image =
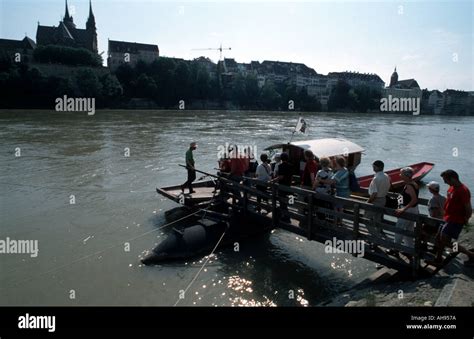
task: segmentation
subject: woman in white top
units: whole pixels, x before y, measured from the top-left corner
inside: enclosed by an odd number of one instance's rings
[[[273,170],[272,177],[275,178],[278,176],[278,168],[281,163],[281,155],[280,153],[276,153],[273,158]]]

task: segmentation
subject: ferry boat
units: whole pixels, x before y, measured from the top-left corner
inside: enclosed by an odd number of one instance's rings
[[[425,270],[426,266],[421,269],[420,260],[432,259],[432,254],[418,247],[398,244],[393,240],[399,232],[393,221],[383,218],[382,222],[365,218],[367,212],[376,210],[383,215],[400,218],[392,207],[380,207],[367,203],[364,197],[373,174],[358,179],[363,192],[355,192],[350,199],[318,193],[298,186],[299,178],[294,178],[296,185],[288,186],[271,183],[264,192],[255,188],[259,180],[244,177],[242,182],[237,182],[221,174],[212,174],[195,169],[209,179],[193,182],[194,193],[184,195],[180,185],[157,188],[158,193],[181,204],[181,207],[166,212],[165,216],[170,225],[174,225],[166,239],[142,256],[141,260],[144,265],[151,265],[170,260],[185,259],[213,251],[218,247],[227,246],[256,235],[267,233],[274,228],[281,228],[312,240],[322,243],[334,237],[364,241],[364,258],[400,271],[411,272],[414,276]],[[347,159],[347,167],[352,171],[359,165],[364,151],[363,147],[345,139],[335,138],[327,138],[272,145],[265,149],[271,154],[282,151],[288,152],[295,177],[299,176],[303,167],[304,151],[311,150],[316,156],[334,158],[340,155]],[[438,228],[443,221],[419,214],[404,213],[402,218]],[[415,171],[414,179],[419,181],[433,168],[433,164],[425,162],[411,165]],[[395,189],[401,187],[400,168],[385,172],[390,176]],[[295,200],[291,207],[282,207],[282,200],[288,197],[289,192]],[[421,237],[421,233],[414,230],[408,234],[419,241],[428,241]],[[323,206],[341,204],[344,208],[342,212]],[[407,254],[402,259],[387,252],[389,250]],[[386,233],[381,234],[370,232],[376,226]],[[186,225],[180,226],[176,223],[186,219]],[[430,245],[434,246],[434,240],[430,238]],[[407,235],[407,231],[403,229],[403,235]]]
[[[357,144],[346,139],[340,138],[324,138],[322,139],[317,139],[287,143],[275,144],[264,149],[272,156],[277,153],[286,152],[289,154],[289,163],[293,165],[293,173],[296,178],[301,175],[304,168],[304,150],[310,150],[319,158],[324,157],[328,157],[333,159],[337,156],[344,156],[347,160],[347,168],[353,171],[360,165],[364,148]],[[196,193],[188,194],[183,194],[180,185],[164,187],[156,189],[159,194],[188,207],[201,207],[209,203],[218,191],[215,180],[199,180],[193,183],[193,189]],[[420,182],[433,168],[435,164],[427,162],[419,163],[408,165],[414,169],[413,181]],[[400,177],[400,168],[396,168],[384,172],[389,175],[392,185],[391,191],[399,191],[404,185]],[[357,177],[362,193],[366,192],[373,177],[373,174]]]

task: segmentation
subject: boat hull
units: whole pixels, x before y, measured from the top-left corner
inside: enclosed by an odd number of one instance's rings
[[[174,228],[167,238],[160,243],[152,250],[147,253],[140,261],[146,265],[151,265],[180,260],[188,259],[210,253],[215,247],[219,248],[231,245],[244,239],[267,233],[272,229],[256,217],[245,216],[237,214],[229,221],[205,219],[201,219],[192,225],[179,230]]]
[[[216,244],[226,228],[226,224],[221,222],[210,226],[206,226],[199,224],[193,225],[182,230],[175,230],[163,241],[159,244],[141,260],[143,264],[148,265],[168,261],[190,258],[201,254],[208,253],[212,250],[212,246]]]

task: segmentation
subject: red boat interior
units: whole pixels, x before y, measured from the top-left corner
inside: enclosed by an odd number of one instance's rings
[[[414,174],[413,178],[415,181],[419,181],[431,171],[435,164],[426,162],[419,163],[410,165],[408,166],[414,168]],[[396,169],[391,170],[384,172],[389,176],[392,183],[393,189],[401,185],[402,185],[402,181],[400,177],[400,171],[401,167]],[[369,175],[358,178],[359,184],[361,188],[368,188],[371,181],[374,175]]]

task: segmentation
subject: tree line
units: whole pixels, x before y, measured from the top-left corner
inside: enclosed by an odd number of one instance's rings
[[[36,67],[28,63],[14,63],[6,53],[0,53],[0,108],[36,108],[53,109],[56,98],[66,95],[70,97],[86,97],[95,98],[97,107],[107,107],[112,105],[121,98],[123,91],[121,85],[115,76],[107,72],[101,72],[101,68],[94,68],[86,67],[74,69],[68,77],[46,74],[42,72]]]
[[[340,80],[333,89],[329,97],[328,104],[328,111],[341,111],[341,110],[365,113],[371,110],[379,110],[380,107],[381,91],[365,85],[362,85],[351,87],[347,82]]]
[[[128,64],[122,64],[116,69],[115,73],[123,88],[125,98],[140,98],[152,100],[160,107],[169,108],[176,108],[180,100],[184,100],[186,103],[209,102],[223,106],[229,103],[234,107],[241,109],[288,110],[289,101],[293,100],[295,109],[304,110],[320,110],[321,106],[318,100],[308,95],[306,89],[297,90],[296,86],[266,82],[263,87],[259,87],[257,77],[252,74],[244,75],[240,74],[234,75],[229,80],[227,75],[223,74],[220,64],[216,65],[214,70],[209,70],[198,61],[189,61],[179,60],[161,57],[149,64],[139,61],[134,68]]]
[[[98,67],[102,65],[102,59],[99,55],[84,48],[76,48],[63,46],[51,45],[45,46],[38,46],[34,49],[33,54],[35,61],[43,63],[55,63],[74,66],[87,66]]]
[[[100,66],[100,57],[84,49],[76,49],[69,47],[47,46],[37,48],[33,55],[35,62],[76,66],[67,77],[50,74],[44,74],[32,64],[13,62],[6,53],[0,53],[0,94],[3,108],[52,108],[56,98],[66,95],[72,97],[94,97],[98,108],[127,108],[132,99],[141,99],[152,104],[155,108],[178,108],[181,100],[185,101],[187,107],[199,107],[206,108],[210,103],[214,107],[232,107],[237,109],[321,111],[321,104],[317,98],[310,96],[305,88],[298,88],[293,84],[266,82],[260,88],[257,77],[252,74],[245,75],[239,74],[230,77],[221,70],[221,64],[215,65],[215,69],[209,69],[198,60],[188,61],[171,58],[161,57],[151,63],[140,61],[134,66],[122,64],[112,73]],[[338,81],[329,98],[328,105],[329,111],[347,110],[362,112],[378,108],[381,93],[364,86],[353,88],[343,81]]]

